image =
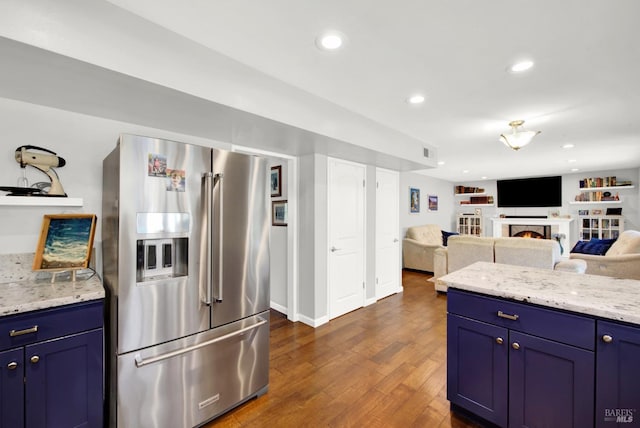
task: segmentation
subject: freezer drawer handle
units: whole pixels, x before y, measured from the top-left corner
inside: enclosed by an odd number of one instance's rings
[[[14,337],[32,333],[34,333],[38,332],[38,324],[34,326],[26,329],[20,330],[10,330],[9,335],[10,333],[10,337]]]
[[[251,326],[245,327],[237,331],[229,333],[211,340],[195,345],[146,359],[142,359],[138,353],[135,357],[135,363],[138,368],[180,355],[220,342],[233,337],[238,336],[255,329],[267,323],[267,320],[259,317],[259,321]]]

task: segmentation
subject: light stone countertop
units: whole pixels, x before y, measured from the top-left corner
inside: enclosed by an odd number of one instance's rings
[[[449,287],[549,307],[640,325],[640,280],[618,279],[604,276],[580,274],[485,262],[477,262],[460,270],[447,274],[437,280]]]
[[[0,255],[0,316],[12,315],[31,311],[51,308],[71,304],[105,298],[105,292],[100,279],[97,275],[90,276],[90,272],[86,271],[78,275],[77,280],[72,282],[68,274],[60,274],[54,283],[50,282],[51,273],[31,272],[31,263],[33,259],[33,254]]]

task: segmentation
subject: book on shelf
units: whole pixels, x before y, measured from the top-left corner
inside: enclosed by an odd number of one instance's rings
[[[619,196],[617,192],[614,196],[610,192],[597,191],[593,192],[582,192],[575,197],[575,201],[580,202],[596,202],[617,201],[619,200]]]
[[[485,189],[484,188],[476,187],[463,186],[457,185],[454,189],[455,194],[477,193],[484,193]]]
[[[616,176],[610,176],[606,177],[596,177],[586,178],[580,181],[580,188],[585,189],[589,188],[608,187],[618,187],[631,186],[632,182],[629,180],[617,180]]]

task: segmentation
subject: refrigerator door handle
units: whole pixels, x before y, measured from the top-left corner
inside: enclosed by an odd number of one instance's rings
[[[213,173],[203,173],[203,185],[204,189],[203,194],[204,199],[203,204],[204,214],[206,225],[205,229],[207,234],[204,238],[206,247],[206,254],[204,258],[205,270],[204,278],[200,276],[200,289],[205,290],[205,294],[203,303],[208,306],[212,306],[212,264],[211,260],[212,248],[211,230],[212,218],[212,200],[211,195],[213,187]]]
[[[191,352],[198,349],[223,341],[230,338],[244,334],[261,326],[267,323],[265,319],[258,317],[259,321],[253,325],[245,327],[236,331],[232,332],[226,334],[208,341],[195,345],[180,349],[170,352],[146,359],[142,359],[140,355],[136,353],[135,360],[135,364],[138,368],[161,361]]]
[[[223,225],[224,221],[223,216],[224,210],[223,203],[224,199],[223,182],[223,174],[219,173],[214,175],[214,187],[217,186],[219,191],[219,201],[218,224],[218,259],[217,274],[218,272],[217,285],[217,294],[215,297],[216,303],[221,303],[223,300]]]

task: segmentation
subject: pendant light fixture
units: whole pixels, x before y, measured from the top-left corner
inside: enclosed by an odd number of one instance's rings
[[[512,129],[512,133],[505,134],[501,134],[499,140],[512,149],[516,151],[530,143],[534,136],[540,133],[540,131],[525,131],[522,127],[525,121],[521,120],[510,121],[509,125]]]

